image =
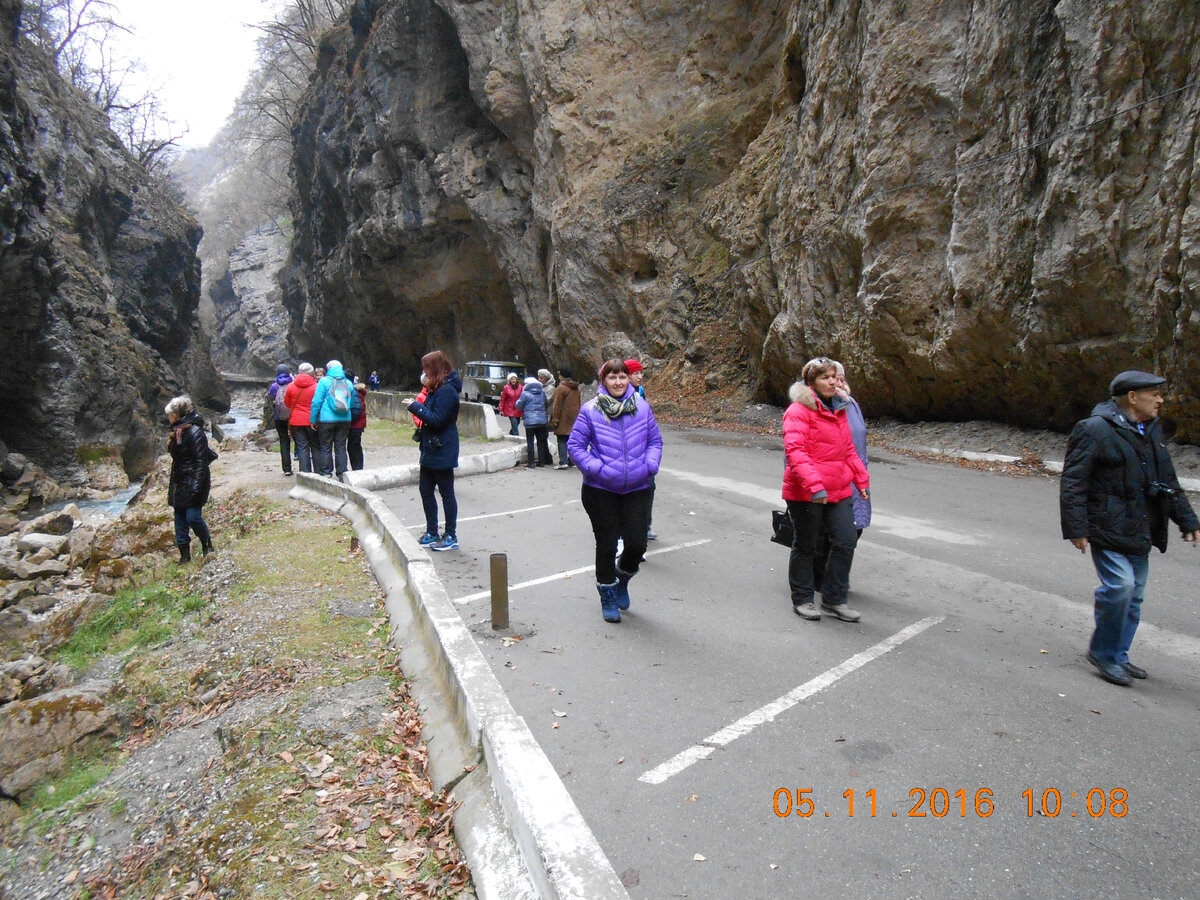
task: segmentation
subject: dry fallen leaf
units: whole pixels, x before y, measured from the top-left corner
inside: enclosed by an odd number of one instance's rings
[[[280,759],[287,763],[293,762],[293,756],[290,752],[285,750],[278,754]]]
[[[552,708],[552,712],[556,717],[563,718],[567,716],[567,713],[556,709]]]
[[[1096,709],[1093,709],[1090,711],[1097,715],[1102,715],[1101,711]]]
[[[685,798],[685,802],[695,802],[699,800],[698,795],[694,794],[689,797]]]

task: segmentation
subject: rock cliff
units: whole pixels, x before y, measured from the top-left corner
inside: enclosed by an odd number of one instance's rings
[[[228,409],[228,392],[209,359],[208,340],[196,319],[200,275],[195,249],[201,233],[193,221],[123,148],[103,119],[19,33],[20,6],[16,0],[0,0],[0,250],[0,354],[7,368],[0,396],[0,441],[34,459],[59,479],[79,484],[86,480],[85,462],[116,455],[131,476],[144,475],[163,446],[162,406],[172,395],[189,390],[198,402],[217,409]]]
[[[805,358],[821,353],[843,359],[867,413],[911,418],[992,418],[1016,424],[1064,427],[1089,410],[1117,369],[1149,367],[1170,375],[1181,438],[1200,440],[1200,214],[1194,162],[1200,74],[1200,6],[1165,0],[985,0],[657,1],[361,0],[327,37],[295,140],[295,238],[284,287],[299,349],[319,348],[392,377],[407,375],[421,351],[441,345],[456,359],[503,353],[589,370],[610,352],[634,352],[653,362],[652,387],[688,392],[735,383],[745,398],[781,402]]]
[[[225,274],[209,286],[208,295],[216,311],[212,348],[214,361],[226,371],[250,374],[271,373],[267,378],[268,383],[279,363],[292,361],[287,346],[289,319],[283,304],[277,276],[287,256],[287,244],[279,229],[272,225],[265,225],[249,233],[229,252]]]

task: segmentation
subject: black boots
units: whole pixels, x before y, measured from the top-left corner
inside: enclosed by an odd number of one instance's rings
[[[192,558],[191,556],[190,543],[178,545],[180,557],[179,562],[182,564],[190,562]]]
[[[212,543],[211,539],[202,541],[202,547],[203,555],[207,556],[208,555],[214,552],[214,547]]]

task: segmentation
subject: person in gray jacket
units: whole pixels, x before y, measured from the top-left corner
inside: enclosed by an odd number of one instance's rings
[[[546,404],[546,396],[541,382],[537,376],[528,376],[525,380],[522,392],[516,403],[517,408],[521,411],[526,430],[527,446],[527,466],[531,468],[552,465],[553,461],[548,444],[548,416]]]

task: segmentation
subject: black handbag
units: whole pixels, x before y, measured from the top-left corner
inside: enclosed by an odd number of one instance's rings
[[[771,515],[772,533],[770,540],[774,542],[791,548],[794,536],[793,524],[788,511],[784,510],[773,510]]]

